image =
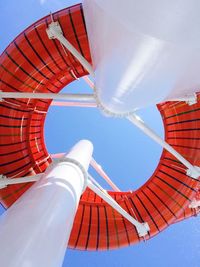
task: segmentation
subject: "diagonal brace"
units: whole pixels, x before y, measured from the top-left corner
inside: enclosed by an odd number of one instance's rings
[[[51,23],[46,31],[49,38],[50,39],[58,39],[62,45],[64,45],[69,51],[81,64],[88,72],[88,73],[94,77],[94,73],[93,69],[91,65],[80,53],[64,36],[62,30],[58,21]]]
[[[187,168],[186,174],[191,177],[195,179],[198,179],[200,175],[200,167],[196,166],[194,166],[188,161],[179,153],[171,146],[165,141],[160,137],[151,129],[140,119],[140,117],[132,113],[131,115],[127,116],[127,119],[133,123],[135,125],[147,135],[164,148],[179,160],[182,164],[186,166]]]
[[[97,184],[95,181],[95,184],[93,183],[90,178],[87,181],[87,186],[93,191],[106,202],[114,209],[130,222],[135,226],[139,236],[142,237],[146,236],[147,235],[149,230],[150,230],[149,226],[147,222],[143,223],[138,222],[136,219],[135,219],[122,208],[109,194],[107,194],[105,190],[104,191],[101,187],[99,188],[96,184]],[[91,177],[90,175],[89,177]]]

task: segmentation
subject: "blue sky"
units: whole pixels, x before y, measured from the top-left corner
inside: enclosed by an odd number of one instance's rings
[[[88,139],[92,141],[94,145],[94,157],[103,167],[116,184],[123,190],[134,189],[138,188],[153,172],[158,162],[161,152],[161,148],[132,125],[126,119],[116,119],[104,117],[98,109],[91,109],[60,107],[51,107],[48,113],[45,125],[45,134],[47,147],[50,153],[66,152],[74,143],[81,139]],[[199,227],[200,223],[199,218],[193,218],[172,226],[165,231],[149,241],[138,245],[114,251],[102,252],[84,252],[68,250],[65,257],[65,261],[63,266],[105,266],[136,266],[140,267],[149,266],[163,267],[168,266],[195,267],[199,267],[200,258],[199,254],[200,246],[199,237],[200,231]],[[79,1],[43,0],[21,0],[17,1],[11,0],[9,1],[0,1],[0,8],[1,12],[0,21],[0,51],[2,52],[12,39],[25,28],[38,19],[52,11],[58,10],[78,2]],[[154,106],[139,112],[144,121],[146,122],[161,135],[163,135],[162,122],[159,114]],[[72,84],[63,90],[66,92],[92,92],[83,79]],[[106,184],[97,176],[95,176],[104,187],[108,188]]]

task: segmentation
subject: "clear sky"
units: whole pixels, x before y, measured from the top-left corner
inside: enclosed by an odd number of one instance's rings
[[[129,122],[124,119],[114,119],[103,116],[99,110],[95,109],[91,109],[60,107],[51,107],[48,113],[45,125],[45,134],[47,147],[50,153],[54,153],[65,152],[79,140],[84,138],[92,141],[94,145],[94,157],[99,164],[101,164],[112,179],[122,190],[135,189],[144,183],[153,172],[158,163],[162,149],[137,129]],[[146,266],[171,267],[200,267],[200,255],[199,257],[200,244],[199,240],[200,234],[200,222],[199,218],[191,218],[189,220],[173,225],[150,241],[133,246],[118,250],[105,252],[83,252],[71,250],[67,251],[65,258],[64,266],[82,266],[86,267],[95,266],[135,266],[142,267]],[[57,0],[14,0],[6,1],[0,0],[0,7],[1,12],[0,21],[0,52],[2,52],[12,39],[25,28],[38,19],[49,13],[49,11],[55,11],[79,2],[74,0],[67,1]],[[152,107],[138,112],[143,119],[147,123],[161,135],[163,135],[162,122],[159,114],[155,107]],[[64,89],[65,92],[91,92],[91,90],[83,80],[76,82]],[[95,176],[104,187],[108,188],[106,184],[97,176]]]

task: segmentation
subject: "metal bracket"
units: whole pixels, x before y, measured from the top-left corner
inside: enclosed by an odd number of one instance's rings
[[[196,179],[198,179],[200,176],[200,167],[196,166],[192,166],[194,167],[192,168],[187,169],[186,174],[190,177]]]
[[[61,27],[58,21],[54,22],[51,22],[46,30],[49,39],[57,39],[63,46],[67,48],[67,49],[80,63],[88,72],[88,73],[94,77],[94,71],[91,65],[81,54],[65,37],[63,34]]]
[[[136,227],[137,231],[139,236],[142,237],[146,236],[150,230],[149,224],[146,222],[142,223],[141,222],[142,227]]]
[[[179,97],[170,99],[166,99],[166,101],[181,101],[186,103],[190,106],[196,104],[198,102],[197,95],[195,92],[194,94],[188,95],[182,96],[184,97]]]
[[[196,93],[195,93],[187,98],[189,99],[185,101],[189,106],[196,104],[198,102]]]
[[[194,198],[190,204],[189,203],[189,208],[194,209],[199,208],[200,206],[200,200],[198,200]]]
[[[55,39],[57,38],[55,34],[55,31],[58,33],[56,34],[63,35],[62,29],[61,28],[59,22],[55,21],[57,22],[53,22],[48,26],[50,27],[46,29],[47,34],[50,40],[51,39]]]

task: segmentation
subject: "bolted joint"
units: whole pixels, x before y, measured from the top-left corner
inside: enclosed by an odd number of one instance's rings
[[[141,223],[140,227],[137,226],[136,228],[138,233],[139,237],[145,237],[147,235],[150,230],[150,228],[147,222],[143,222],[145,223]]]
[[[59,22],[52,22],[46,30],[47,34],[50,40],[51,39],[56,39],[57,37],[55,36],[59,35],[63,35],[62,29],[61,28]]]
[[[198,200],[195,198],[194,198],[191,203],[190,203],[188,207],[192,209],[196,209],[200,207],[200,200]]]
[[[190,177],[196,179],[198,179],[200,176],[200,167],[196,166],[192,166],[194,167],[192,168],[187,169],[186,174]]]
[[[186,102],[189,106],[196,104],[198,102],[197,97],[197,95],[196,94],[192,94],[194,95],[190,96]]]
[[[125,112],[118,112],[120,113],[114,112],[110,110],[106,107],[105,106],[101,101],[98,95],[96,87],[94,85],[93,91],[94,89],[94,96],[97,106],[103,115],[107,117],[121,118],[125,118],[133,114],[134,112],[135,111]]]

